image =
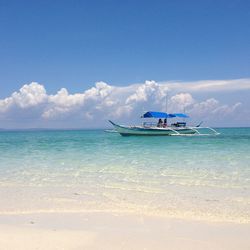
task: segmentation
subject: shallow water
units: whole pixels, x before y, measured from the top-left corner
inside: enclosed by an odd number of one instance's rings
[[[228,128],[217,130],[222,134],[218,136],[184,137],[123,137],[115,133],[107,133],[101,130],[55,131],[6,131],[0,132],[0,190],[1,200],[0,213],[20,213],[42,211],[98,211],[131,212],[164,216],[222,221],[250,222],[250,128]]]

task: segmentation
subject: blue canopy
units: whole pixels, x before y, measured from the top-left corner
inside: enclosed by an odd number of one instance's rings
[[[187,115],[182,113],[178,113],[170,114],[163,112],[161,112],[149,111],[145,113],[141,118],[172,118],[176,117],[187,118],[189,117]]]
[[[143,118],[170,118],[173,117],[168,114],[164,112],[159,112],[149,111],[145,113],[142,117]]]
[[[185,118],[189,118],[189,116],[183,113],[175,113],[171,115],[174,115],[176,117]]]

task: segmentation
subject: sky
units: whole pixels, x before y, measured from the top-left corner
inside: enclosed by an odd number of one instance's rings
[[[165,110],[166,96],[168,96],[168,105],[171,112],[185,111],[192,115],[191,123],[203,120],[210,126],[250,126],[250,85],[250,0],[222,0],[186,1],[182,0],[162,1],[131,0],[123,1],[100,0],[72,1],[22,1],[0,0],[0,128],[29,128],[33,127],[74,128],[86,128],[107,126],[107,119],[113,119],[124,123],[135,122],[144,110]]]

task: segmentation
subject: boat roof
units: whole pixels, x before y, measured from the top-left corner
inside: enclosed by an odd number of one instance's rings
[[[140,117],[143,118],[172,118],[177,117],[184,118],[188,118],[189,116],[183,113],[171,113],[159,112],[153,111],[149,111],[147,112]]]

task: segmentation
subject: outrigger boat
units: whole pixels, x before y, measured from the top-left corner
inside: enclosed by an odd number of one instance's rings
[[[187,126],[186,122],[180,122],[172,123],[171,125],[167,125],[167,118],[189,118],[189,116],[183,113],[177,113],[169,114],[171,113],[160,112],[148,111],[140,117],[143,118],[153,118],[160,119],[165,119],[165,123],[161,122],[155,123],[157,122],[143,122],[143,124],[139,126],[131,126],[119,125],[109,120],[109,122],[115,127],[113,132],[117,132],[124,136],[136,135],[159,136],[178,136],[199,135],[209,135],[213,134],[216,135],[220,134],[214,129],[209,127],[200,127],[201,123],[196,126]],[[206,129],[210,131],[210,133],[200,133],[200,129]]]

